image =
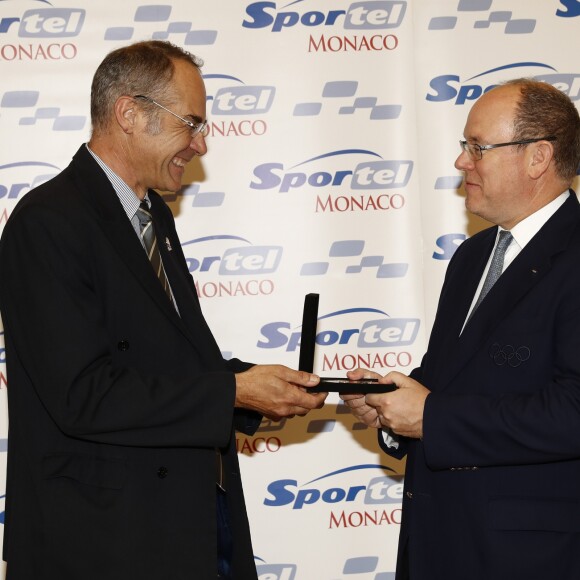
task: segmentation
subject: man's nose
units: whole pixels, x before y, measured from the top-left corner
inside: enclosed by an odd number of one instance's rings
[[[461,151],[454,164],[455,168],[459,170],[463,170],[463,171],[474,168],[474,162],[469,153],[465,151]]]
[[[205,136],[201,133],[196,133],[191,140],[190,144],[190,148],[192,148],[197,156],[202,156],[206,154],[207,150],[207,145],[205,140]]]

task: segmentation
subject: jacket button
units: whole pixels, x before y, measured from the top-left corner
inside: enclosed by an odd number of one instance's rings
[[[165,467],[163,466],[159,468],[157,473],[158,477],[162,479],[166,477],[168,474],[168,469]]]
[[[127,351],[129,348],[129,342],[125,340],[123,340],[119,342],[117,346],[118,350],[123,351]]]
[[[413,493],[409,491],[407,491],[406,494],[407,498],[412,499],[413,497]]]

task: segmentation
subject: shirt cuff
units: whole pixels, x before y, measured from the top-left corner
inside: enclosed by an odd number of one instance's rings
[[[382,434],[383,440],[386,446],[386,447],[398,450],[400,446],[400,443],[397,435],[393,433],[390,429],[382,429]]]

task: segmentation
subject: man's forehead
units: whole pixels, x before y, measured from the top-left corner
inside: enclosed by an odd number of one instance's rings
[[[496,114],[500,113],[513,115],[516,106],[521,94],[519,86],[513,85],[503,85],[494,88],[483,94],[473,106],[472,110]]]
[[[513,126],[513,123],[517,101],[518,92],[513,90],[513,87],[498,87],[485,94],[475,103],[470,112],[466,122],[465,131],[470,134],[469,137],[475,138],[480,134],[492,133]]]

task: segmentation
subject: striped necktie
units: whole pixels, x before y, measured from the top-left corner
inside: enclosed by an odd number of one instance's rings
[[[140,226],[140,236],[154,271],[171,302],[173,302],[170,286],[166,276],[158,247],[151,214],[147,202],[143,199],[136,213]]]

